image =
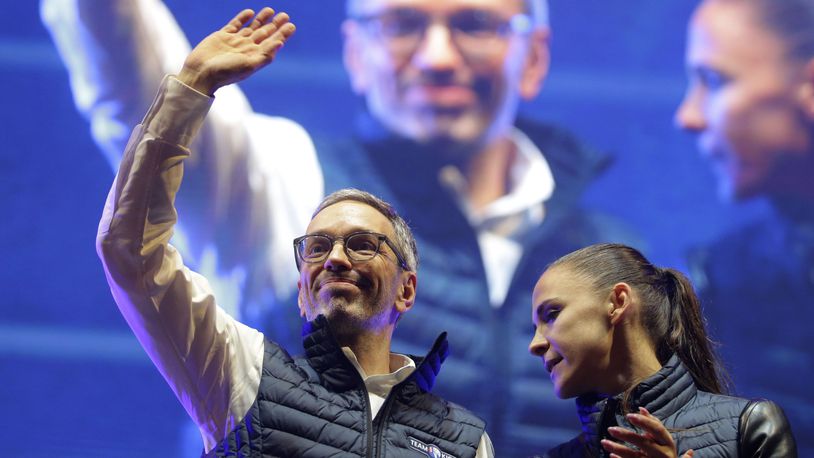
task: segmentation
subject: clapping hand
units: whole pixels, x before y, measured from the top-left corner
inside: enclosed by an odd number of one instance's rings
[[[642,432],[638,433],[629,429],[620,427],[608,427],[609,434],[614,438],[636,447],[635,449],[623,444],[608,440],[602,440],[602,445],[605,450],[610,453],[612,458],[676,458],[678,454],[676,446],[672,437],[667,429],[658,418],[653,417],[645,408],[639,407],[639,413],[629,413],[626,417],[631,424],[640,428]],[[680,458],[692,458],[694,452],[690,449],[683,454]]]
[[[212,95],[220,87],[243,80],[261,68],[271,63],[278,51],[296,29],[286,13],[275,14],[273,9],[266,7],[255,15],[249,8],[240,12],[222,28],[203,39],[189,54],[178,77],[180,81],[207,95]]]

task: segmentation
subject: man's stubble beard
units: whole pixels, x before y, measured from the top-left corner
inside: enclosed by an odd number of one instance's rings
[[[328,320],[332,331],[340,344],[344,346],[348,343],[353,341],[363,332],[369,330],[372,324],[371,321],[379,314],[380,310],[377,310],[373,301],[363,297],[352,299],[340,296],[338,297],[330,297],[328,305],[323,312]]]

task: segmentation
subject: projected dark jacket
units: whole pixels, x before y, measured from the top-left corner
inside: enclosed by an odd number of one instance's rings
[[[698,288],[713,338],[721,343],[720,352],[730,371],[739,394],[750,397],[764,397],[774,400],[785,410],[797,438],[801,456],[814,456],[814,392],[810,389],[814,376],[814,334],[810,325],[814,320],[814,204],[803,202],[776,202],[767,215],[726,235],[708,246],[694,252],[690,260],[691,273]]]
[[[561,441],[562,428],[575,428],[576,424],[569,403],[555,399],[550,382],[539,361],[528,354],[528,344],[531,338],[530,299],[533,287],[546,264],[569,252],[589,244],[628,236],[618,223],[585,210],[579,203],[585,190],[607,164],[607,158],[581,145],[571,136],[550,126],[521,121],[515,126],[529,137],[544,155],[556,182],[554,194],[545,204],[545,218],[542,224],[529,230],[522,238],[523,253],[503,304],[497,308],[491,306],[486,275],[476,234],[453,195],[439,181],[439,170],[443,164],[437,152],[401,138],[395,138],[369,117],[363,117],[354,138],[344,142],[316,143],[326,184],[326,193],[349,186],[364,189],[389,201],[410,224],[416,236],[421,260],[416,304],[400,323],[393,343],[395,351],[415,352],[421,342],[431,341],[439,331],[449,330],[451,353],[444,370],[453,376],[440,379],[433,392],[467,407],[485,419],[498,456],[528,456],[538,450],[542,440],[552,446]]]

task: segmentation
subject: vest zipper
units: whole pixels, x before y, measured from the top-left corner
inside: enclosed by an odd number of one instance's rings
[[[363,389],[362,389],[366,406],[366,423],[367,437],[366,458],[374,458],[374,440],[373,421],[372,414],[371,410],[372,408],[368,391],[364,383],[362,383]]]
[[[389,412],[393,403],[393,399],[397,391],[400,391],[401,386],[406,380],[393,387],[385,400],[385,402],[379,411],[378,414],[380,421],[375,432],[376,442],[375,457],[382,457],[382,449],[383,435],[386,423],[385,419],[389,416]]]

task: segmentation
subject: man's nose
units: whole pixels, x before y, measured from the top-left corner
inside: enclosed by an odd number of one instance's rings
[[[702,106],[702,98],[701,89],[693,86],[687,89],[687,90],[681,103],[677,109],[674,118],[675,125],[680,129],[692,132],[699,132],[705,130],[707,126],[706,120]]]
[[[453,33],[446,25],[437,23],[431,23],[427,28],[423,38],[413,58],[421,68],[436,70],[451,70],[463,62],[463,57],[453,39]]]
[[[351,260],[347,256],[344,249],[344,241],[336,241],[333,245],[324,262],[324,268],[331,271],[344,270],[349,270],[352,266]]]

